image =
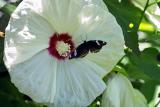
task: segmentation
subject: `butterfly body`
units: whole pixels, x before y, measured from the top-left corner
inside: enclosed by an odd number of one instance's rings
[[[100,51],[103,46],[107,44],[106,42],[99,40],[91,40],[89,41],[83,41],[85,42],[81,44],[72,52],[71,53],[69,57],[69,59],[78,58],[82,58],[86,56],[89,52],[94,53],[96,53]]]

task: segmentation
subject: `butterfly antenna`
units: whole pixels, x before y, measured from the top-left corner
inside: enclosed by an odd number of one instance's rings
[[[87,41],[88,37],[87,39],[87,34],[85,34],[85,41]]]
[[[82,41],[87,41],[87,34],[84,34],[83,38],[84,37],[86,38],[84,39],[83,40],[82,35],[81,37]]]
[[[81,39],[82,42],[83,40],[83,39],[82,35],[80,35]]]
[[[78,43],[83,43],[81,42],[87,41],[87,34],[84,35],[85,37],[85,39],[83,39],[83,35],[81,35],[80,34],[81,41],[78,41]]]

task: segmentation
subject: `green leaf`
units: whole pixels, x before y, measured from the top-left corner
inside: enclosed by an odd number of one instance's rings
[[[148,102],[149,102],[153,99],[156,87],[158,84],[156,81],[146,81],[142,86],[140,89],[140,90],[145,96]]]
[[[106,4],[110,12],[116,17],[117,21],[120,25],[122,28],[124,34],[125,42],[126,46],[130,48],[133,52],[137,54],[139,53],[138,42],[138,37],[137,33],[138,27],[140,23],[139,20],[140,20],[142,11],[134,6],[134,5],[130,3],[130,0],[122,0],[122,2],[121,3],[116,0],[104,0],[104,1]],[[130,28],[129,25],[130,24],[132,23],[134,25],[133,28]]]
[[[128,72],[128,73],[134,75],[131,72],[134,72],[135,74],[134,76],[137,78],[140,78],[138,79],[143,78],[145,80],[152,80],[156,81],[160,83],[160,66],[159,68],[160,62],[158,62],[156,58],[157,58],[158,53],[159,53],[157,49],[153,48],[148,48],[146,49],[138,56],[135,55],[131,53],[128,54],[128,57],[130,61],[130,63],[129,63],[125,66]]]
[[[8,15],[12,15],[11,14],[16,8],[16,6],[12,4],[6,4],[5,7],[4,5],[2,9],[1,7],[1,11],[6,14]]]
[[[160,3],[157,3],[159,7],[160,9]]]
[[[23,95],[18,92],[18,91],[10,81],[8,77],[1,77],[0,80],[0,92],[4,92],[2,93],[13,96],[14,99],[22,99]]]
[[[0,80],[0,103],[1,107],[43,107],[43,105],[36,104],[35,102],[27,100],[24,100],[24,95],[20,93],[17,89],[10,81],[9,77],[7,76],[8,77],[4,76],[6,77],[1,77]]]

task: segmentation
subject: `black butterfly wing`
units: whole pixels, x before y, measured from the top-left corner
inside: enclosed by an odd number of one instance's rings
[[[89,50],[88,49],[78,50],[77,48],[77,56],[78,58],[82,58],[86,56],[89,52]]]
[[[94,47],[90,48],[90,52],[92,53],[96,53],[100,51],[102,47],[97,46],[99,47]]]
[[[71,54],[69,58],[69,59],[78,58],[82,58],[86,56],[89,52],[89,47],[87,42],[84,42],[84,43],[78,46]]]
[[[96,53],[100,51],[102,47],[102,44],[101,46],[98,42],[97,44],[98,41],[96,40],[92,40],[94,41],[89,41],[90,46],[89,44],[90,49],[89,47],[89,49],[91,53]]]
[[[81,58],[86,56],[89,52],[88,42],[87,44],[86,42],[78,46],[76,50],[77,50],[77,57],[80,57]]]

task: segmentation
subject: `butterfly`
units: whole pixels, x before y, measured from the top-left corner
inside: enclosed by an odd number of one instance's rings
[[[73,51],[70,53],[69,59],[78,58],[82,58],[86,56],[89,52],[94,53],[95,53],[99,52],[102,48],[104,46],[108,43],[107,42],[100,40],[92,40],[88,41],[85,41],[81,44]]]

